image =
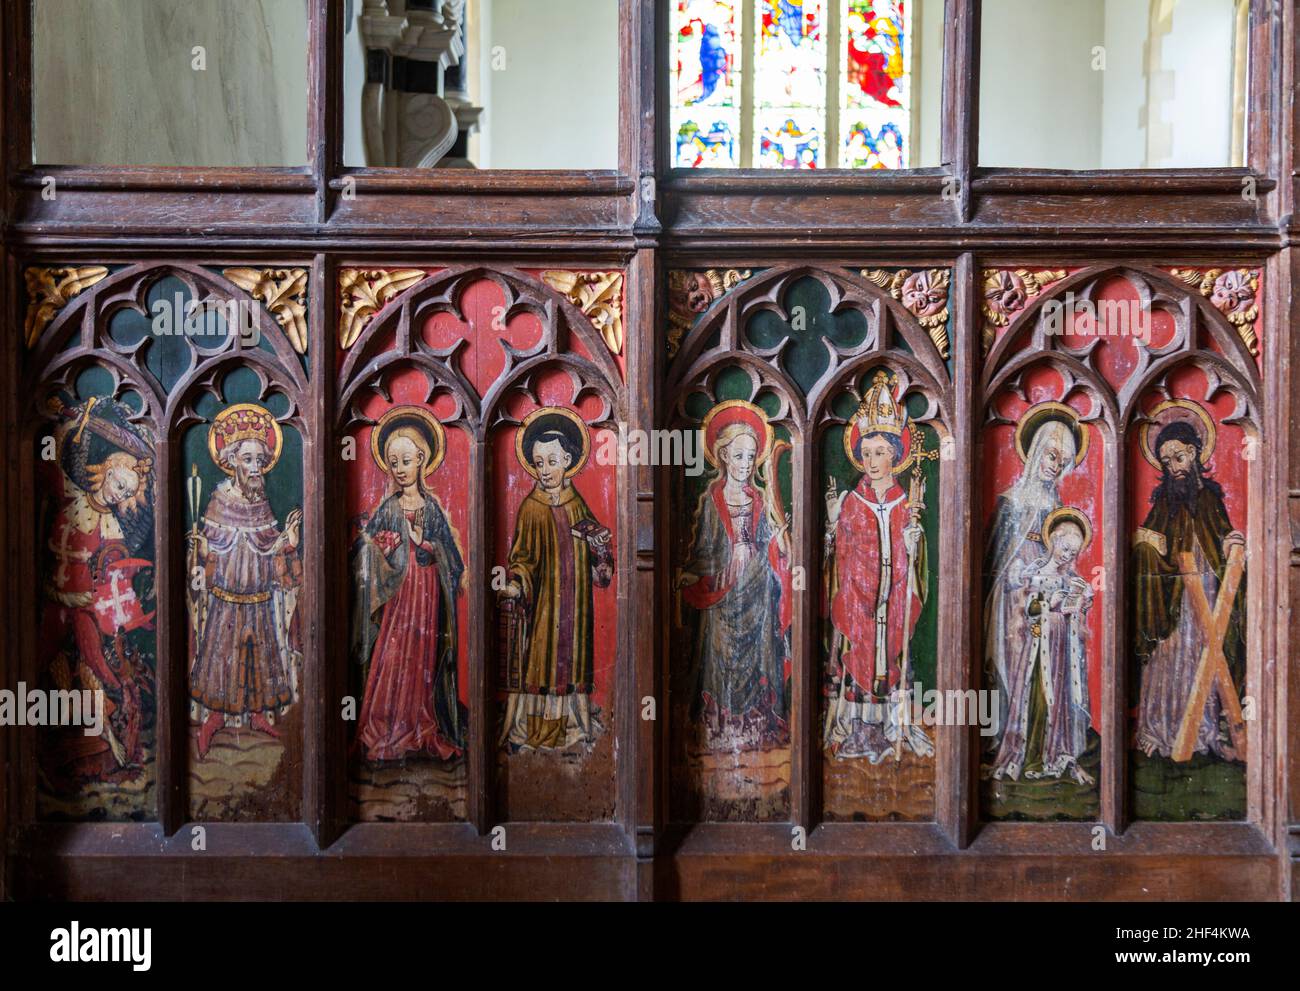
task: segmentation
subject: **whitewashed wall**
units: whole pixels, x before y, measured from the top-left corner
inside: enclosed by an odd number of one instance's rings
[[[35,161],[44,164],[189,165],[302,165],[307,163],[307,45],[305,0],[66,0],[35,0],[33,62]],[[205,49],[206,70],[192,68],[195,45]]]

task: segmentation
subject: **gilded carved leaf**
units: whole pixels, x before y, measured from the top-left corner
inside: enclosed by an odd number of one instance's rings
[[[33,347],[45,329],[58,313],[71,299],[100,281],[108,275],[108,268],[101,266],[81,267],[40,267],[28,268],[25,273],[26,285],[29,301],[25,323],[25,341],[28,348]]]
[[[621,354],[624,342],[623,321],[623,274],[618,272],[579,272],[552,270],[542,272],[543,281],[566,296],[592,323],[600,332],[608,348],[615,354]]]
[[[224,276],[256,299],[264,303],[285,332],[295,350],[300,354],[305,354],[307,350],[306,295],[308,272],[304,269],[272,269],[230,268],[222,270]]]
[[[397,295],[423,280],[427,273],[419,269],[395,270],[342,269],[339,274],[341,309],[339,330],[341,345],[345,350],[353,345],[373,316]]]

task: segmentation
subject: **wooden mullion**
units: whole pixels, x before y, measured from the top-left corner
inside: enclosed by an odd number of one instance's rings
[[[619,815],[628,831],[636,857],[634,888],[636,900],[651,901],[655,894],[655,853],[663,820],[662,743],[668,701],[660,679],[660,631],[666,628],[668,586],[658,565],[663,499],[658,497],[661,468],[643,464],[623,473],[634,491],[620,492],[619,504],[630,510],[618,528],[621,535],[619,594],[624,635],[620,644],[628,674],[618,682],[624,696],[617,712],[625,726],[615,726],[626,746],[618,754]],[[630,90],[638,121],[632,171],[638,178],[635,230],[641,247],[633,257],[625,277],[624,335],[627,418],[630,428],[651,431],[660,425],[662,401],[658,384],[663,381],[663,350],[656,330],[664,320],[663,272],[656,249],[661,225],[657,215],[659,163],[668,161],[668,129],[661,125],[658,109],[672,106],[667,84],[670,46],[659,41],[668,38],[669,4],[640,4],[630,20],[636,30],[631,49],[639,54]],[[642,698],[650,698],[655,708],[654,719],[642,719]]]
[[[1273,178],[1288,176],[1283,163],[1289,158],[1284,147],[1286,134],[1290,131],[1287,112],[1295,112],[1289,101],[1285,100],[1287,74],[1293,70],[1283,57],[1288,30],[1293,31],[1294,3],[1275,3],[1270,0],[1250,0],[1247,75],[1245,165],[1254,176]],[[1260,219],[1274,221],[1290,213],[1292,198],[1288,191],[1258,197]],[[1260,192],[1273,192],[1271,187]]]
[[[637,899],[650,901],[654,893],[653,862],[657,831],[661,821],[659,789],[655,788],[658,759],[659,713],[667,707],[656,676],[656,637],[664,612],[656,575],[656,466],[638,465],[622,468],[620,481],[631,491],[619,491],[621,545],[618,549],[620,579],[618,591],[621,663],[616,667],[618,756],[618,817],[627,829],[637,857]],[[658,371],[656,337],[656,263],[653,249],[645,249],[637,253],[628,271],[625,334],[627,360],[628,429],[648,434],[656,427]],[[643,719],[641,698],[654,699],[655,719]]]
[[[13,605],[16,600],[17,563],[13,552],[17,543],[9,538],[18,529],[14,513],[17,500],[13,485],[16,474],[14,437],[18,437],[16,407],[19,348],[8,347],[0,360],[0,394],[4,397],[0,417],[4,427],[0,432],[0,467],[4,470],[0,483],[0,627],[16,634],[18,650],[0,651],[0,685],[9,685],[16,681],[17,659],[21,657],[22,630],[27,624],[14,622]],[[21,780],[16,772],[17,761],[10,758],[16,749],[15,730],[8,726],[0,726],[0,903],[10,898],[8,873],[11,812],[18,799]],[[7,252],[3,252],[3,267],[0,271],[0,310],[15,328],[18,314],[17,286],[18,268],[15,259]],[[11,633],[10,646],[16,643]]]
[[[816,649],[816,606],[820,581],[813,582],[813,575],[820,575],[815,536],[818,532],[816,511],[819,488],[816,481],[818,465],[816,427],[808,422],[792,451],[791,564],[797,577],[802,572],[804,589],[794,592],[792,606],[792,697],[790,703],[790,795],[792,824],[810,831],[817,825],[821,814],[821,738],[818,732],[818,679],[821,653]]]
[[[1100,814],[1102,823],[1113,836],[1120,836],[1130,822],[1128,786],[1130,756],[1127,745],[1128,695],[1131,639],[1126,635],[1128,614],[1121,606],[1127,599],[1128,536],[1131,532],[1128,507],[1127,466],[1128,434],[1117,427],[1117,436],[1106,438],[1102,492],[1102,517],[1105,524],[1101,534],[1105,583],[1100,595],[1102,615],[1101,728]]]
[[[310,438],[304,449],[305,489],[304,532],[315,538],[303,541],[305,604],[303,695],[303,819],[322,848],[332,842],[339,824],[341,787],[345,787],[346,757],[341,730],[340,708],[346,689],[340,678],[346,669],[347,615],[341,541],[330,537],[345,532],[345,520],[340,504],[342,470],[334,437],[333,402],[334,385],[332,315],[330,263],[323,253],[313,257],[308,294],[309,348],[308,409],[304,411]]]
[[[487,591],[491,583],[491,529],[488,517],[489,499],[469,499],[468,573],[471,577],[467,583],[469,714],[467,788],[467,818],[480,835],[485,835],[495,822],[496,733],[494,680],[488,668],[490,611]],[[491,492],[489,467],[490,451],[486,426],[471,439],[469,457],[469,493]]]
[[[0,437],[0,467],[4,467],[0,488],[0,622],[10,633],[8,650],[0,651],[0,685],[8,686],[17,681],[34,621],[14,622],[16,616],[25,615],[14,610],[20,593],[18,543],[22,530],[17,509],[24,501],[17,483],[21,446],[13,442],[22,435],[18,413],[19,381],[22,354],[17,331],[22,325],[19,291],[20,268],[15,257],[6,249],[0,255],[0,309],[11,328],[10,342],[0,359],[0,419],[4,428]],[[10,177],[27,162],[21,149],[30,147],[29,5],[13,3],[0,6],[0,47],[7,71],[0,72],[0,183],[0,210],[6,219],[11,215]],[[13,881],[10,875],[11,836],[15,833],[24,784],[20,745],[16,728],[0,725],[0,903],[13,897]]]
[[[186,565],[186,541],[188,536],[182,499],[184,475],[183,431],[166,422],[159,423],[156,450],[156,553],[155,576],[157,594],[156,730],[156,796],[158,820],[164,836],[172,836],[189,818],[187,786],[189,721],[188,705],[189,623],[186,601],[190,580]]]
[[[1265,271],[1269,287],[1265,313],[1265,340],[1275,340],[1278,346],[1265,350],[1264,395],[1268,400],[1263,419],[1274,440],[1271,452],[1265,453],[1265,463],[1273,466],[1271,491],[1265,494],[1265,503],[1276,516],[1275,547],[1265,566],[1275,568],[1275,598],[1264,598],[1270,611],[1261,617],[1263,627],[1274,629],[1271,664],[1275,722],[1272,733],[1255,733],[1256,748],[1275,749],[1274,765],[1263,786],[1266,800],[1271,797],[1271,814],[1276,820],[1272,831],[1280,854],[1278,892],[1281,899],[1300,900],[1300,685],[1296,676],[1297,639],[1291,630],[1300,606],[1300,470],[1300,433],[1293,428],[1295,411],[1300,405],[1300,383],[1292,370],[1300,351],[1300,340],[1293,330],[1300,320],[1300,254],[1294,245],[1294,221],[1285,227],[1284,247]],[[1297,199],[1296,167],[1300,142],[1300,106],[1296,68],[1300,50],[1295,2],[1281,5],[1282,32],[1276,59],[1281,65],[1276,86],[1278,176],[1282,181],[1276,216],[1291,219]],[[1248,137],[1247,156],[1253,156]]]
[[[646,23],[654,24],[654,4],[642,6],[635,0],[619,0],[619,67],[620,91],[618,129],[618,173],[624,176],[635,174],[641,159],[640,151],[644,140],[643,133],[648,127],[652,129],[656,118],[652,114],[647,117],[642,113],[643,101],[642,94],[647,91],[653,94],[655,81],[653,69],[654,47],[648,48],[641,43]],[[651,59],[647,76],[646,56]]]
[[[1261,761],[1261,827],[1278,838],[1278,849],[1291,855],[1290,865],[1284,858],[1279,878],[1282,897],[1300,898],[1300,888],[1290,882],[1300,878],[1300,688],[1293,679],[1296,639],[1293,629],[1296,603],[1300,603],[1300,553],[1294,521],[1300,518],[1300,439],[1292,424],[1300,387],[1291,374],[1298,345],[1288,330],[1300,317],[1300,299],[1292,288],[1300,278],[1300,255],[1291,247],[1272,258],[1266,271],[1265,340],[1286,341],[1288,345],[1265,350],[1263,433],[1260,458],[1254,463],[1262,477],[1261,512],[1251,520],[1264,518],[1266,527],[1260,556],[1272,580],[1259,601],[1258,619],[1249,618],[1250,628],[1271,631],[1273,640],[1261,645],[1259,669],[1261,720],[1248,726],[1248,768]]]
[[[332,209],[334,193],[331,182],[341,165],[343,136],[342,89],[344,18],[344,0],[310,0],[308,15],[308,105],[307,154],[314,180],[315,216],[317,224],[327,223]]]
[[[944,646],[937,665],[938,688],[944,692],[986,688],[980,681],[982,650],[980,607],[983,597],[979,541],[978,426],[982,421],[982,397],[980,393],[980,313],[977,260],[971,253],[959,255],[953,273],[953,402],[950,412],[951,460],[940,460],[940,574],[954,577],[939,588],[940,641]],[[974,745],[975,726],[945,725],[939,726],[936,760],[936,818],[952,845],[964,850],[971,841],[977,815],[979,746]]]
[[[978,80],[980,57],[980,34],[981,0],[947,0],[945,16],[943,90],[941,133],[941,159],[957,183],[956,193],[957,219],[962,225],[971,221],[973,206],[971,182],[978,159]]]
[[[32,4],[28,2],[5,3],[0,18],[3,22],[5,69],[0,80],[0,90],[3,94],[4,140],[4,154],[6,188],[13,176],[31,166],[33,157],[33,123],[34,109],[32,79]]]

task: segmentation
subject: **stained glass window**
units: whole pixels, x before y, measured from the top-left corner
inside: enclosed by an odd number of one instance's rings
[[[871,168],[909,168],[909,141],[911,137],[911,68],[912,51],[911,0],[848,0],[844,23],[840,111],[841,167],[854,169]]]
[[[689,168],[722,168],[740,166],[739,148],[741,93],[740,0],[675,0],[673,34],[673,104],[671,123],[674,140],[674,165]]]
[[[672,162],[678,168],[851,169],[896,169],[912,167],[914,132],[912,117],[914,0],[674,0],[672,30]]]

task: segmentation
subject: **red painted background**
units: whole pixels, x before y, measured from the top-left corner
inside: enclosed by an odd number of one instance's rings
[[[1247,432],[1239,426],[1223,423],[1223,418],[1232,414],[1236,401],[1225,392],[1211,402],[1205,402],[1206,379],[1204,371],[1188,365],[1170,376],[1171,391],[1175,398],[1188,398],[1208,409],[1216,422],[1216,446],[1206,469],[1206,474],[1222,486],[1226,505],[1233,527],[1248,534],[1248,457],[1261,454],[1257,445],[1253,450],[1246,443]],[[1132,434],[1129,453],[1131,523],[1134,528],[1140,526],[1150,508],[1150,495],[1159,481],[1159,472],[1145,460],[1140,451],[1139,432],[1135,430]],[[1166,397],[1150,392],[1142,398],[1141,407],[1148,412]]]
[[[480,396],[485,395],[506,368],[506,356],[501,340],[522,351],[540,342],[544,325],[535,313],[520,309],[508,316],[505,312],[506,295],[501,286],[488,278],[468,284],[458,303],[464,319],[451,312],[435,313],[425,320],[419,332],[427,345],[443,350],[462,340],[457,366]],[[496,429],[490,442],[492,494],[467,492],[469,441],[463,428],[447,424],[447,454],[428,484],[445,509],[468,569],[470,549],[467,545],[469,499],[488,499],[492,507],[493,540],[487,568],[506,564],[518,508],[533,486],[533,478],[517,463],[514,426]],[[616,577],[607,589],[595,589],[594,670],[596,703],[608,706],[616,647]],[[595,453],[606,431],[591,429],[592,448],[587,464],[572,481],[596,517],[618,537],[616,512],[617,468],[596,464]],[[373,511],[386,495],[386,479],[369,454],[370,426],[357,431],[357,460],[349,475],[348,502],[352,540],[356,537],[358,516]],[[519,421],[539,405],[570,406],[586,417],[599,416],[601,403],[591,395],[572,407],[573,385],[568,373],[553,367],[534,377],[539,403],[516,391],[505,399],[505,413]],[[424,373],[413,368],[384,376],[392,403],[371,392],[361,407],[366,416],[377,420],[391,405],[409,404],[424,405],[429,383]],[[468,681],[467,621],[464,591],[458,601],[460,692],[465,700]],[[455,415],[452,398],[440,394],[429,408],[441,419]],[[575,335],[570,335],[569,350],[589,356]],[[467,569],[464,584],[476,578]]]
[[[457,600],[459,695],[468,706],[468,683],[467,620],[465,590],[473,577],[469,571],[468,522],[468,495],[465,482],[469,475],[469,441],[465,429],[445,423],[446,451],[443,461],[428,479],[429,488],[444,509],[466,568]],[[375,463],[370,452],[372,426],[365,426],[353,435],[357,438],[356,459],[348,474],[349,544],[358,538],[362,514],[372,514],[390,492],[387,488],[388,477]],[[440,396],[432,405],[422,403],[429,387],[424,372],[407,367],[385,379],[392,396],[391,404],[372,392],[359,404],[367,417],[377,420],[393,405],[424,405],[440,419],[453,413],[453,402]]]
[[[519,506],[532,490],[535,479],[519,464],[515,449],[516,427],[507,425],[496,430],[492,437],[494,529],[491,567],[503,566],[507,563]],[[611,696],[613,668],[616,653],[618,572],[607,588],[593,588],[594,619],[593,646],[594,701],[604,709],[604,722],[609,723],[608,703]],[[572,483],[598,521],[612,531],[616,555],[619,539],[616,514],[617,466],[597,464],[595,454],[608,430],[590,428],[591,450],[585,466],[572,479]],[[519,393],[509,397],[505,407],[512,418],[520,420],[540,406],[567,406],[586,418],[599,413],[601,403],[594,397],[587,397],[575,406],[571,405],[572,385],[567,372],[551,368],[538,377],[537,404]]]
[[[1019,479],[1025,467],[1015,449],[1014,423],[1031,405],[1046,401],[1060,401],[1063,384],[1060,374],[1046,365],[1039,365],[1026,372],[1023,378],[1028,402],[1007,391],[999,395],[993,404],[1000,414],[1013,422],[989,427],[983,432],[983,519],[986,545],[998,496]],[[1093,581],[1103,566],[1102,537],[1106,524],[1102,511],[1102,496],[1104,476],[1104,434],[1095,424],[1084,424],[1090,440],[1085,460],[1063,479],[1059,487],[1062,504],[1079,508],[1093,525],[1092,539],[1076,561],[1076,571],[1084,580]],[[1114,594],[1108,583],[1103,589],[1094,584],[1094,600],[1088,616],[1089,641],[1087,647],[1089,691],[1094,728],[1101,728],[1101,709],[1102,608],[1105,595]],[[1090,397],[1075,393],[1066,402],[1084,414],[1092,412]]]

